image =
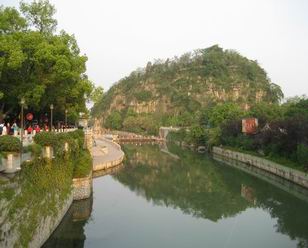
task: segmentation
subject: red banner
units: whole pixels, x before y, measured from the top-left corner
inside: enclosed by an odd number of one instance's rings
[[[256,133],[258,125],[258,119],[254,118],[247,118],[242,120],[242,132],[248,134],[252,134]]]

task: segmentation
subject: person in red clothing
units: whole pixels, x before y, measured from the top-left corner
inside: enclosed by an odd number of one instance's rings
[[[37,133],[41,132],[40,131],[40,129],[39,125],[36,125],[34,129],[36,132]]]
[[[33,129],[31,125],[27,128],[27,130],[28,134],[32,134]]]

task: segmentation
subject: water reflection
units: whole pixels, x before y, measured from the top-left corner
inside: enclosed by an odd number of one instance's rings
[[[84,232],[84,228],[90,217],[92,212],[93,198],[92,196],[88,199],[78,201],[74,201],[64,218],[59,225],[52,235],[43,246],[45,248],[64,247],[71,248],[80,247],[84,247],[84,243],[86,239]]]
[[[123,164],[122,164],[121,164],[117,165],[117,166],[105,169],[104,170],[94,171],[92,177],[93,175],[93,179],[94,178],[102,177],[106,175],[110,175],[114,174],[118,172],[125,167],[124,166]]]
[[[236,248],[245,247],[308,247],[308,204],[305,197],[305,191],[300,191],[274,180],[261,180],[256,172],[250,173],[242,168],[239,170],[215,161],[209,157],[182,150],[177,147],[160,147],[156,145],[124,145],[126,157],[122,165],[109,171],[113,176],[104,176],[107,172],[96,174],[97,178],[93,182],[94,198],[74,203],[57,229],[43,247],[146,247],[232,247]]]
[[[161,205],[180,209],[183,213],[217,222],[218,220],[234,216],[249,209],[261,209],[269,213],[272,218],[277,218],[277,225],[274,227],[277,232],[286,234],[292,239],[298,239],[298,247],[308,247],[308,204],[300,198],[305,198],[306,190],[297,193],[301,195],[293,195],[275,186],[271,183],[261,180],[256,177],[214,161],[210,158],[187,151],[183,151],[176,147],[169,148],[169,152],[182,158],[179,160],[174,157],[160,151],[158,146],[145,145],[140,147],[126,145],[124,148],[126,156],[125,169],[114,175],[114,178],[148,200],[156,205]]]

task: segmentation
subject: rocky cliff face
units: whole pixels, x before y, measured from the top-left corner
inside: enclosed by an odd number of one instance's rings
[[[224,50],[217,46],[214,46],[209,48],[195,51],[170,60],[156,62],[153,64],[149,62],[145,68],[133,72],[127,77],[122,79],[111,88],[104,96],[101,102],[96,105],[93,110],[93,115],[104,119],[115,111],[119,111],[124,119],[127,112],[137,114],[174,115],[178,115],[186,112],[190,113],[196,111],[209,105],[226,102],[236,102],[244,108],[248,108],[252,103],[264,101],[269,102],[276,102],[282,94],[279,86],[271,83],[267,76],[265,71],[254,61],[248,59],[231,50]]]

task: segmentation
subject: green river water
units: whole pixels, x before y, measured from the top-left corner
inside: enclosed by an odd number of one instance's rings
[[[198,154],[183,150],[175,146],[163,147],[156,145],[123,145],[126,156],[123,165],[113,169],[112,174],[108,175],[98,175],[93,181],[93,196],[89,199],[73,203],[66,216],[53,234],[45,244],[44,248],[55,247],[105,247],[124,248],[153,247],[157,248],[178,247],[248,248],[273,247],[277,248],[290,247],[308,247],[308,195],[307,191],[295,185],[242,165],[234,164],[228,165],[214,160],[205,154]]]

